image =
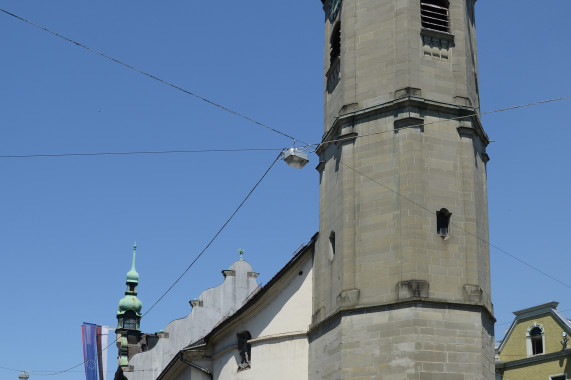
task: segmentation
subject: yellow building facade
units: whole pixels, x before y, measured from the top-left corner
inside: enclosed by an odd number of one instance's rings
[[[571,333],[571,322],[557,310],[558,302],[552,302],[513,312],[516,317],[508,330],[504,339],[496,350],[496,380],[568,380],[571,375],[571,342],[567,342]]]

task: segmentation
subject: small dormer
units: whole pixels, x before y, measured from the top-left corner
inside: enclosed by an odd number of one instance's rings
[[[523,374],[530,379],[567,380],[571,364],[571,349],[567,344],[567,337],[571,332],[571,322],[557,310],[558,302],[550,302],[544,304],[520,310],[514,312],[515,318],[502,341],[497,349],[496,362],[496,378],[505,380],[522,378]],[[541,377],[531,377],[526,374],[541,374]]]

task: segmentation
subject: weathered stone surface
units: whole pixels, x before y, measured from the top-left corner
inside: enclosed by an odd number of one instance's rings
[[[336,141],[320,146],[320,238],[317,243],[314,265],[313,334],[310,344],[310,379],[493,379],[492,312],[489,268],[488,225],[486,186],[487,138],[477,117],[460,117],[475,113],[479,106],[473,1],[449,0],[450,33],[422,29],[419,0],[343,0],[341,11],[334,22],[326,21],[324,69],[329,70],[329,37],[337,22],[341,22],[341,50],[338,83],[330,92],[324,83],[325,109],[324,142]],[[448,227],[443,234],[437,228],[436,212],[444,208],[452,214]],[[331,256],[328,238],[335,233],[335,255]],[[358,291],[358,300],[345,297],[347,290]],[[340,135],[353,135],[351,140],[338,140]],[[340,319],[333,328],[329,319]]]

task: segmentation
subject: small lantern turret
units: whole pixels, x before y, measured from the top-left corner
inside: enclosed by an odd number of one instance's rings
[[[119,302],[117,317],[118,323],[115,331],[117,335],[117,341],[119,366],[123,367],[128,366],[129,354],[128,346],[137,344],[141,337],[140,324],[142,303],[137,297],[137,292],[136,288],[138,285],[139,275],[135,269],[136,251],[136,242],[133,248],[132,268],[127,272],[126,279],[126,287],[125,295]]]

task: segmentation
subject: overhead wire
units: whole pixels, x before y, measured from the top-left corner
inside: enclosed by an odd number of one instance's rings
[[[145,155],[201,153],[221,153],[244,152],[267,151],[283,151],[285,148],[221,148],[188,150],[174,150],[152,151],[127,151],[91,152],[83,153],[79,152],[71,153],[35,154],[9,155],[0,155],[0,159],[21,158],[41,158],[64,157],[101,156]],[[398,129],[401,130],[429,125],[442,124],[451,121],[471,117],[497,113],[554,102],[571,99],[571,96],[561,97],[541,100],[535,102],[506,107],[484,112],[478,112],[462,116],[403,127]],[[361,135],[331,140],[325,142],[309,144],[297,147],[298,149],[307,150],[312,147],[318,146],[322,144],[326,144],[344,141],[348,139],[355,139],[392,132],[395,130],[385,130]]]
[[[133,155],[138,154],[157,154],[190,153],[257,151],[280,150],[280,153],[255,185],[210,241],[183,272],[147,311],[143,316],[147,315],[173,288],[211,245],[232,219],[272,168],[281,156],[282,148],[245,148],[243,149],[223,149],[189,150],[147,151],[121,152],[73,153],[51,154],[7,155],[0,155],[0,158],[64,157],[75,156]],[[221,105],[215,102],[142,70],[87,46],[5,10],[0,9],[4,13],[15,18],[103,57],[146,76],[199,99],[234,115],[240,117],[292,140],[302,142],[306,148],[322,144],[308,144],[285,133],[238,112]],[[412,128],[454,120],[496,113],[558,101],[570,99],[571,95],[531,103],[507,107],[485,112],[477,112],[440,121],[429,122],[405,127],[400,129]],[[451,222],[452,225],[534,270],[570,289],[571,285],[559,280],[542,270],[522,260],[503,249]],[[356,172],[428,212],[432,212],[423,206],[379,182],[345,163],[341,162],[342,165]],[[64,370],[46,374],[42,374],[37,371],[25,371],[38,375],[51,376],[71,371],[85,363],[83,362]],[[393,131],[381,131],[373,133],[357,136],[359,138]],[[341,142],[345,138],[335,139],[323,143]],[[6,367],[0,367],[7,370],[21,371]],[[115,343],[111,343],[106,349]]]
[[[571,99],[571,95],[562,97],[547,99],[529,103],[506,107],[490,111],[482,112],[476,112],[472,114],[456,117],[444,120],[440,120],[431,122],[418,124],[401,128],[402,129],[419,127],[431,124],[444,123],[451,120],[461,119],[469,117],[478,116],[508,111],[516,109],[529,107],[554,102]],[[571,285],[528,263],[500,247],[493,244],[487,240],[482,238],[463,228],[451,222],[451,225],[456,227],[486,244],[535,271],[568,288],[571,288]],[[432,213],[430,210],[411,199],[401,194],[395,190],[381,183],[352,167],[340,161],[342,165],[356,172],[406,200],[418,207]],[[394,132],[394,130],[389,130],[349,137],[352,139],[385,133]],[[343,141],[349,138],[340,138],[340,139],[323,142],[321,144]]]
[[[72,370],[85,363],[83,362],[67,370],[63,371],[36,370],[32,371],[0,366],[0,369],[12,371],[17,372],[25,372],[36,375],[41,376],[50,376],[50,373],[59,374],[65,372],[83,373],[85,371],[74,371]],[[130,372],[149,372],[155,370],[141,369],[134,369]],[[508,325],[513,323],[513,321],[508,322],[496,323],[495,322],[495,326]],[[563,310],[557,310],[561,313],[571,311],[571,309],[567,309]],[[106,350],[116,342],[113,342],[106,347],[102,351]],[[116,371],[109,370],[106,372],[112,373]]]
[[[174,287],[179,282],[198,260],[202,256],[218,237],[234,217],[250,197],[277,162],[282,157],[282,153],[281,151],[272,162],[271,164],[266,170],[232,213],[200,252],[179,276],[163,293],[140,318],[144,318]],[[32,371],[24,370],[31,374],[43,376],[52,376],[72,371],[74,369],[84,364],[87,361],[83,361],[67,369],[51,372],[53,373],[46,373],[43,371]],[[104,351],[116,343],[112,342],[106,347],[101,350]],[[16,370],[11,368],[0,367],[11,370]]]
[[[564,282],[536,267],[532,265],[503,249],[499,247],[458,225],[450,221],[451,225],[459,229],[501,252],[515,260],[536,271],[556,282],[566,287],[571,289],[571,285]],[[423,210],[433,213],[432,211],[415,201],[378,181],[364,173],[348,165],[340,160],[340,164],[368,179],[398,196],[404,199]]]
[[[336,142],[345,140],[347,138],[342,138],[316,144],[310,144],[303,141],[243,114],[215,102],[158,77],[106,54],[69,38],[6,10],[0,8],[0,12],[4,13],[19,20],[42,30],[66,41],[78,46],[146,76],[210,104],[234,115],[240,117],[292,140],[295,145],[296,140],[309,147],[326,143]],[[564,100],[571,99],[571,96],[564,96],[558,98],[548,99],[526,104],[512,106],[485,112],[475,112],[471,114],[450,118],[446,120],[454,120],[506,111],[515,109],[528,107],[546,103]],[[434,121],[425,123],[407,126],[400,129],[413,128],[441,122],[442,121]],[[382,131],[358,136],[357,138],[390,132],[391,131]],[[337,118],[348,115],[355,114],[355,112],[351,112],[337,117]]]
[[[136,67],[83,44],[51,30],[43,26],[26,19],[6,10],[0,8],[0,12],[1,12],[23,22],[33,26],[75,45],[98,55],[150,78],[196,98],[211,105],[231,114],[249,121],[259,126],[295,141],[299,141],[305,144],[302,140],[298,139],[253,118],[229,108],[189,90],[188,90],[173,83],[165,80]]]
[[[132,154],[158,154],[181,153],[224,152],[246,151],[259,150],[278,150],[278,148],[245,148],[241,149],[225,149],[191,150],[151,151],[127,152],[72,153],[64,154],[44,154],[26,155],[0,156],[0,158],[50,157],[75,156],[121,155]],[[147,315],[172,289],[211,245],[251,195],[282,155],[280,148],[280,153],[240,204],[204,248],[181,274],[171,285],[155,302],[143,316]],[[452,225],[490,246],[556,282],[571,289],[570,285],[554,277],[542,270],[520,259],[514,255],[452,222]],[[429,124],[443,123],[450,120],[495,113],[552,102],[569,99],[571,96],[549,99],[536,102],[502,108],[481,113],[476,113],[455,118],[411,126],[404,128],[411,128]],[[340,161],[342,165],[352,170],[418,207],[432,213],[430,210],[411,199],[405,196],[358,170]],[[51,376],[71,371],[85,363],[83,362],[64,370],[46,374],[39,371],[25,371],[38,375]],[[357,137],[362,137],[389,132],[389,130],[360,136]],[[7,367],[0,367],[1,369],[21,371]],[[108,349],[114,343],[110,343],[104,350]],[[306,148],[312,146],[318,144],[308,144]],[[496,325],[502,325],[512,323],[507,322]],[[340,141],[343,139],[339,139],[335,141]]]
[[[509,322],[495,323],[496,326],[503,325],[505,325],[513,323],[513,321],[511,321]],[[564,313],[570,311],[571,311],[571,309],[566,309],[564,310],[557,310],[561,313]]]
[[[169,287],[151,306],[142,316],[143,317],[147,315],[172,289],[184,276],[189,270],[204,253],[212,244],[234,217],[256,189],[276,163],[282,156],[282,152],[279,153],[271,164],[260,178],[237,207],[202,250],[187,267],[180,275]]]
[[[423,127],[427,125],[439,124],[451,121],[463,119],[472,117],[485,115],[508,111],[535,106],[543,104],[571,99],[571,94],[570,96],[566,96],[542,100],[534,102],[506,107],[484,112],[475,112],[460,116],[449,118],[442,120],[437,120],[430,122],[420,123],[399,128],[400,130]],[[340,142],[347,140],[352,140],[360,138],[392,132],[394,133],[394,129],[390,130],[385,130],[356,136],[344,137],[332,140],[324,141],[318,144],[311,144],[311,146]],[[351,112],[337,117],[337,119],[344,116],[355,114],[355,112]]]
[[[284,148],[237,148],[235,149],[213,149],[191,150],[174,150],[152,151],[126,151],[122,152],[118,151],[112,152],[75,153],[65,153],[43,154],[4,155],[0,155],[0,159],[17,158],[42,158],[65,157],[78,157],[101,156],[141,155],[150,155],[173,154],[202,153],[220,153],[243,152],[279,151],[283,151]]]

